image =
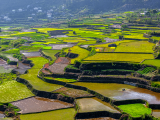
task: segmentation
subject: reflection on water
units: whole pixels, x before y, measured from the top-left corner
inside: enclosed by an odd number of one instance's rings
[[[117,100],[121,100],[134,99],[141,99],[146,100],[151,104],[160,104],[160,93],[153,92],[149,90],[141,88],[137,88],[133,89],[120,92],[123,93],[123,94],[111,97]]]
[[[160,104],[160,93],[154,92],[147,89],[139,88],[129,85],[122,84],[108,83],[94,83],[80,82],[76,82],[78,83],[73,83],[73,84],[86,87],[99,93],[107,97],[109,97],[116,100],[123,100],[138,99],[142,99],[147,101],[151,104]],[[125,89],[125,91],[122,90]]]
[[[9,73],[14,69],[18,67],[15,65],[8,65],[7,62],[1,59],[0,60],[0,73]]]
[[[16,71],[20,73],[20,74],[24,74],[26,71],[27,70],[31,68],[29,65],[30,64],[25,64],[21,62],[18,62],[18,68],[14,69],[14,71]]]
[[[160,118],[160,110],[153,110],[152,116],[157,117],[155,118]]]
[[[52,49],[59,50],[63,49],[61,48],[71,47],[75,45],[76,44],[50,44],[47,46],[52,46]]]
[[[23,52],[22,54],[26,56],[27,57],[37,57],[41,56],[40,52]]]

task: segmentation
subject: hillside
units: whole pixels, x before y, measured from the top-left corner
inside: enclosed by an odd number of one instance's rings
[[[115,9],[122,10],[132,10],[142,8],[158,8],[160,4],[160,1],[158,0],[57,0],[59,1],[55,0],[28,0],[24,2],[23,0],[13,0],[15,1],[10,0],[6,0],[0,3],[0,11],[1,15],[3,12],[9,12],[14,9],[18,9],[20,8],[27,9],[37,7],[41,7],[45,10],[49,8],[53,8],[53,6],[58,6],[62,5],[66,6],[67,10],[68,8],[70,12],[74,12],[75,13],[85,9],[88,10],[89,10],[90,13],[105,12],[109,10]]]

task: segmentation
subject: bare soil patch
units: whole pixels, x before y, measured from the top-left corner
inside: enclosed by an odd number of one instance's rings
[[[76,89],[68,88],[65,87],[61,88],[53,92],[55,92],[62,93],[66,95],[74,98],[83,97],[89,97],[93,96],[93,95],[85,91]]]
[[[55,62],[55,63],[64,64],[70,64],[70,60],[67,58],[63,57],[59,57]]]
[[[55,63],[48,67],[47,66],[46,64],[46,66],[51,72],[57,74],[64,74],[65,73],[64,70],[66,66],[70,63],[70,60],[67,58],[63,57],[59,57],[55,62]]]
[[[53,73],[58,74],[64,74],[65,72],[64,71],[65,67],[69,64],[58,64],[54,63],[53,65],[49,66],[49,70]]]
[[[39,97],[34,97],[30,98],[23,100],[11,103],[15,106],[19,107],[21,109],[20,113],[24,114],[29,113],[33,113],[45,111],[55,110],[65,108],[73,107],[73,105],[69,103],[63,102],[58,100],[50,99]]]

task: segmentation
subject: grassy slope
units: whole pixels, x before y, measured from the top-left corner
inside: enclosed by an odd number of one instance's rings
[[[29,60],[32,60],[35,65],[34,64],[33,68],[30,69],[28,73],[20,76],[20,77],[25,79],[29,81],[34,87],[35,89],[44,91],[48,91],[50,92],[63,86],[59,85],[53,84],[51,84],[43,81],[37,77],[39,71],[42,67],[44,64],[48,62],[48,60],[42,57],[39,57],[35,58],[29,58]]]
[[[81,60],[88,56],[89,52],[88,50],[81,48],[78,46],[73,46],[71,49],[70,47],[71,53],[79,54],[79,56],[77,58],[71,59],[71,64],[74,64],[74,61],[77,60]],[[68,49],[67,48],[64,52],[68,53]]]
[[[0,97],[1,95],[0,99],[0,103],[1,102],[5,103],[19,100],[33,96],[35,95],[29,90],[28,89],[25,85],[24,85],[15,81],[7,81],[0,85]]]

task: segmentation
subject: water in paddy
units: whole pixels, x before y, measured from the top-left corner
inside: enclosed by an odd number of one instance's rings
[[[13,57],[13,54],[6,54],[0,53],[0,55],[5,56],[8,58],[9,58],[10,61],[13,61],[18,62],[18,59]]]
[[[160,110],[153,110],[152,115],[153,116],[157,118],[160,118]]]
[[[44,98],[38,97],[34,97],[26,99],[19,101],[11,103],[13,104],[13,105],[18,107],[18,109],[19,107],[21,111],[20,111],[22,114],[27,113],[32,113],[46,111],[54,110],[59,109],[73,107],[73,105],[69,103],[64,102],[57,100]]]
[[[40,52],[23,52],[22,54],[26,56],[27,57],[37,57],[41,56]]]
[[[0,111],[0,118],[4,118],[5,117],[4,112]]]
[[[1,59],[0,60],[0,73],[9,73],[14,69],[18,67],[15,65],[8,65],[7,62]]]
[[[18,62],[18,68],[14,69],[14,71],[16,71],[20,73],[20,74],[24,74],[26,71],[27,70],[31,68],[29,65],[30,64],[25,64],[21,62]]]
[[[102,101],[97,98],[93,97],[95,98],[87,98],[77,99],[77,104],[78,104],[80,108],[78,112],[82,113],[84,112],[88,112],[103,111],[108,111],[112,113],[119,113],[119,111],[118,111],[112,106],[108,103]]]
[[[50,44],[47,46],[52,46],[52,49],[57,50],[61,50],[62,48],[71,47],[72,47],[76,44]]]
[[[49,37],[49,38],[53,38],[64,37],[69,37],[66,35],[57,35],[53,36]]]
[[[141,99],[146,100],[151,104],[160,104],[160,93],[153,92],[149,90],[141,88],[139,88],[129,85],[122,84],[108,83],[90,83],[80,82],[76,82],[78,83],[73,83],[73,84],[86,87],[99,93],[107,97],[109,97],[116,100],[122,100],[137,99]],[[125,89],[125,91],[121,90],[124,89]]]

